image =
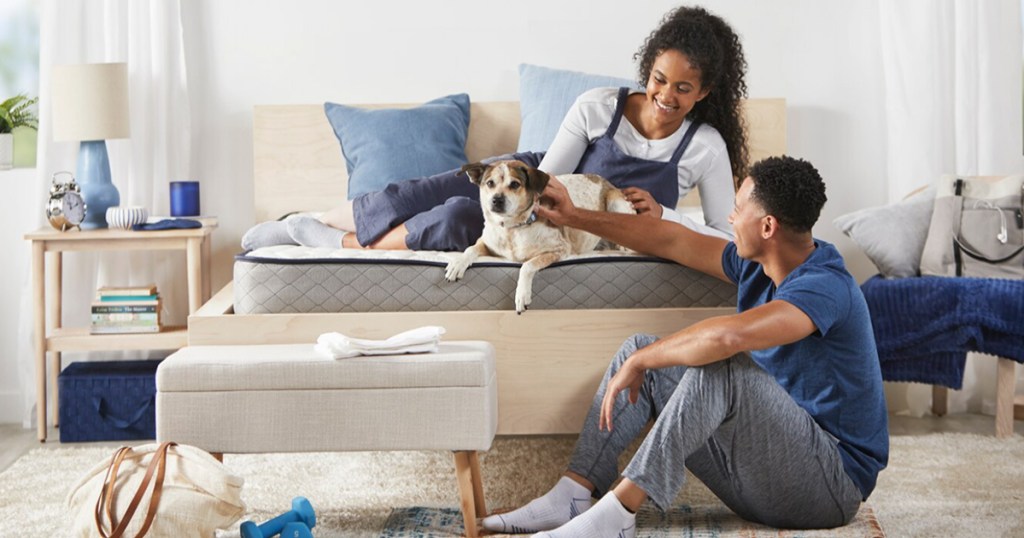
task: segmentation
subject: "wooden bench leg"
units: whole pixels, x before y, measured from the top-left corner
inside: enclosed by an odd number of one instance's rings
[[[487,514],[483,490],[482,479],[479,462],[478,453],[474,451],[468,453],[470,467],[472,475],[472,479],[476,513],[478,517],[483,517]]]
[[[454,456],[457,481],[459,486],[462,512],[465,526],[466,536],[473,538],[478,536],[476,518],[486,514],[478,457],[476,451],[455,451]]]
[[[1015,372],[1015,362],[1009,359],[999,358],[997,364],[996,401],[996,437],[1004,438],[1013,436]]]

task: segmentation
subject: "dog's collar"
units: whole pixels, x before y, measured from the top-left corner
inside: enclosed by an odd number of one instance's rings
[[[507,226],[506,229],[512,229],[527,226],[536,222],[537,216],[535,211],[531,211],[529,215],[525,221]]]

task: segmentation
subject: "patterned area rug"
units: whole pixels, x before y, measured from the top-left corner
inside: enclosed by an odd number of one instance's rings
[[[642,519],[638,536],[737,537],[741,538],[882,536],[878,521],[890,537],[1024,536],[1024,436],[996,440],[992,435],[934,434],[910,437],[893,436],[889,467],[880,475],[877,489],[850,526],[828,531],[777,531],[739,521],[697,479],[689,482],[673,504],[679,508],[665,515],[641,512]],[[249,455],[225,455],[225,465],[246,480],[242,496],[250,509],[244,517],[260,523],[280,514],[297,494],[307,497],[315,507],[318,523],[314,531],[316,538],[376,538],[384,536],[454,536],[462,526],[460,514],[422,508],[415,518],[399,507],[458,507],[459,499],[450,452],[369,452]],[[0,520],[5,523],[0,536],[70,536],[65,526],[70,516],[64,501],[69,489],[83,473],[114,451],[112,447],[49,445],[34,449],[0,473]],[[545,492],[558,479],[575,441],[569,437],[497,438],[492,449],[480,457],[487,503],[491,507],[516,507]],[[238,524],[216,535],[221,538],[239,538]],[[417,516],[425,521],[409,531]]]
[[[754,538],[881,538],[885,536],[870,506],[864,504],[851,524],[841,528],[825,530],[779,530],[744,521],[723,506],[696,506],[678,505],[668,512],[662,513],[648,504],[637,515],[637,538],[722,538],[731,537]],[[406,507],[393,509],[385,524],[380,538],[448,538],[462,535],[463,521],[460,510],[453,508]]]

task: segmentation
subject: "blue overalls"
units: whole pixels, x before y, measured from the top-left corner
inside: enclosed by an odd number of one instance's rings
[[[479,188],[457,169],[428,177],[392,183],[380,191],[361,195],[353,200],[357,239],[362,246],[374,243],[390,230],[404,223],[408,231],[406,246],[412,250],[462,251],[476,242],[482,233],[484,221],[479,201]],[[606,132],[591,143],[574,172],[600,175],[619,188],[633,186],[648,190],[659,204],[671,208],[676,206],[679,197],[678,163],[700,125],[692,123],[669,161],[665,162],[642,159],[625,154],[613,140],[622,118],[630,88],[619,89],[616,111]],[[538,167],[544,153],[524,152],[491,158],[484,162],[509,159],[519,160],[532,167]]]

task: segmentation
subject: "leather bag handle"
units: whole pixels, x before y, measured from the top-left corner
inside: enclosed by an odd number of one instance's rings
[[[125,457],[132,451],[131,447],[122,447],[116,452],[106,473],[101,491],[94,510],[94,517],[97,530],[102,538],[122,538],[129,524],[155,475],[156,479],[144,522],[135,538],[142,538],[149,530],[155,518],[161,496],[166,467],[167,450],[177,444],[173,442],[165,442],[160,445],[154,453],[142,481],[138,487],[120,523],[115,523],[114,510],[114,492],[119,468]],[[109,520],[112,531],[108,534],[104,528],[104,515]]]

